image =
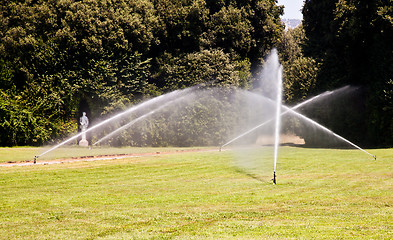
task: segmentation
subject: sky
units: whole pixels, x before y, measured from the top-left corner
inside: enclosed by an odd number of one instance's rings
[[[283,5],[285,6],[284,10],[284,14],[282,17],[282,19],[300,19],[300,21],[303,17],[302,16],[301,9],[303,5],[304,0],[278,0],[278,5]]]

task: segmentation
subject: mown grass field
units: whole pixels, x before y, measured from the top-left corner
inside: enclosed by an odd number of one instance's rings
[[[43,148],[37,147],[24,147],[4,148],[0,148],[0,163],[15,162],[20,162],[33,161],[34,157],[39,156],[37,161],[47,161],[59,159],[68,159],[73,157],[90,156],[110,155],[123,154],[138,154],[143,153],[166,152],[173,152],[189,150],[196,149],[204,149],[199,147],[179,148],[174,147],[170,148],[163,148],[133,147],[112,148],[104,147],[94,147],[90,148],[75,146],[68,146],[55,149],[41,156],[40,155],[51,149],[50,147]]]
[[[271,185],[273,163],[259,174],[255,168],[252,174],[235,166],[233,151],[213,152],[195,152],[167,155],[150,156],[107,161],[81,162],[47,165],[0,167],[0,239],[392,239],[393,232],[393,149],[369,150],[378,157],[377,161],[358,150],[337,150],[282,147],[279,153],[278,170],[278,185]],[[9,148],[1,151],[15,151]]]

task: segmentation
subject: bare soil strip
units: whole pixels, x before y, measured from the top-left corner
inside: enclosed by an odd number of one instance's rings
[[[86,162],[92,161],[109,160],[114,160],[126,158],[142,157],[151,156],[162,155],[177,154],[189,152],[204,152],[219,151],[215,148],[213,149],[194,149],[180,150],[164,152],[151,152],[145,153],[123,154],[104,155],[90,156],[85,156],[68,158],[51,160],[47,161],[41,161],[37,160],[35,164],[33,160],[29,161],[19,162],[12,162],[4,163],[0,164],[0,167],[24,166],[41,165],[46,165],[57,164],[77,162],[85,161]]]

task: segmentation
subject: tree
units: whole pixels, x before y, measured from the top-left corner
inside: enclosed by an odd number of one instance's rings
[[[367,96],[364,103],[367,107],[363,117],[367,130],[365,134],[369,147],[378,145],[391,146],[393,142],[392,122],[393,114],[390,109],[391,77],[393,73],[393,47],[390,40],[393,39],[392,4],[391,0],[373,0],[369,1],[349,0],[323,1],[307,0],[303,10],[304,19],[303,23],[308,40],[305,50],[305,54],[314,58],[321,64],[319,73],[317,77],[317,88],[322,90],[349,84],[362,86]]]
[[[162,85],[166,85],[170,90],[188,87],[201,83],[213,81],[217,84],[233,85],[235,86],[246,85],[250,77],[241,73],[249,72],[250,63],[238,62],[232,60],[229,54],[224,53],[222,50],[205,50],[194,53],[186,54],[180,57],[174,57],[168,54],[162,60],[160,78],[166,83]]]
[[[0,37],[0,51],[5,63],[9,63],[7,68],[13,73],[11,77],[1,76],[2,88],[2,123],[6,132],[10,132],[2,143],[4,145],[32,144],[37,145],[76,130],[76,119],[78,112],[78,103],[86,97],[96,117],[125,107],[146,92],[149,62],[136,52],[139,49],[147,52],[154,41],[152,29],[155,25],[152,4],[148,1],[88,1],[84,2],[67,0],[69,1],[27,1],[23,4],[16,1],[10,1],[0,6],[0,26],[2,30]]]
[[[232,6],[227,7],[220,8],[222,9],[211,16],[210,26],[209,31],[205,34],[206,36],[205,42],[208,42],[210,47],[219,47],[224,49],[227,53],[234,52],[238,53],[245,58],[253,46],[255,46],[255,41],[252,37],[252,33],[254,29],[250,22],[248,14],[244,8],[239,9]]]
[[[286,102],[298,102],[308,97],[316,92],[316,81],[319,71],[319,65],[314,58],[304,56],[304,46],[307,39],[302,25],[301,25],[293,29],[289,29],[283,32],[282,36],[278,45],[278,49],[280,56],[280,60],[284,67],[284,83]]]
[[[89,108],[92,119],[120,110],[149,96],[207,81],[217,80],[217,84],[230,84],[247,87],[251,78],[251,72],[259,66],[264,55],[276,42],[281,33],[283,26],[279,18],[283,8],[276,6],[276,1],[268,0],[240,0],[222,1],[188,0],[105,0],[100,1],[54,0],[28,0],[24,1],[10,0],[0,5],[0,45],[1,67],[2,121],[10,123],[10,133],[1,144],[6,144],[8,138],[13,145],[22,144],[38,144],[63,136],[76,129],[76,120],[82,108]],[[16,122],[35,123],[26,126]],[[14,138],[12,131],[17,134],[18,138]],[[22,116],[19,120],[12,116]],[[28,101],[34,99],[34,103]]]

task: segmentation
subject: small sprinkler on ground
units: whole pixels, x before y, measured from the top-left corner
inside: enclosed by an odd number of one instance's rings
[[[377,155],[373,155],[374,159],[376,160],[377,157],[375,156]]]
[[[37,158],[40,156],[35,156],[33,162],[35,164],[36,164]]]
[[[272,181],[273,179],[273,184],[276,185],[276,172],[274,171],[273,177]]]

